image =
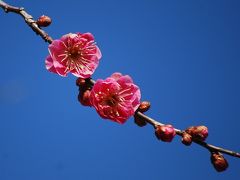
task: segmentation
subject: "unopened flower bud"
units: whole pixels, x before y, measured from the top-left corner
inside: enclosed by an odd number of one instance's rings
[[[50,17],[43,15],[42,16],[38,18],[37,22],[36,22],[39,27],[46,27],[50,25],[52,21]]]
[[[224,158],[222,154],[218,152],[215,152],[211,154],[211,162],[216,170],[216,171],[220,172],[225,171],[228,167],[228,163],[226,159]]]
[[[183,132],[182,139],[182,143],[187,146],[191,145],[192,141],[192,136],[189,134],[185,132]]]
[[[141,113],[148,111],[150,107],[150,102],[146,101],[142,101],[144,102],[141,102],[139,108],[138,106],[138,111],[143,112]]]
[[[76,83],[76,85],[80,87],[80,86],[84,86],[86,84],[86,80],[82,78],[77,78]]]
[[[201,141],[205,141],[205,140],[208,136],[208,128],[205,126],[194,126],[192,127],[187,128],[189,129],[184,130],[193,137],[191,138]]]
[[[80,91],[82,91],[91,90],[92,88],[92,84],[90,82],[90,78],[85,79],[83,78],[78,78],[76,81],[76,85],[78,86]]]
[[[142,127],[147,125],[147,122],[137,115],[135,113],[134,117],[134,121],[136,125],[137,124],[139,127]]]
[[[158,125],[155,130],[155,134],[158,139],[163,141],[166,142],[171,142],[174,137],[176,134],[176,133],[172,125],[164,125],[162,126]]]
[[[90,95],[91,91],[89,90],[85,90],[87,91],[80,91],[78,97],[79,102],[84,106],[91,106],[90,97]]]

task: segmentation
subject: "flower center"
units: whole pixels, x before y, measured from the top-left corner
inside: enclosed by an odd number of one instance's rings
[[[112,107],[117,105],[118,101],[118,97],[116,95],[112,95],[105,100],[105,101],[107,105],[112,106]]]
[[[68,52],[69,57],[72,59],[76,59],[81,55],[81,51],[79,50],[79,46],[77,45],[78,46],[71,47]]]

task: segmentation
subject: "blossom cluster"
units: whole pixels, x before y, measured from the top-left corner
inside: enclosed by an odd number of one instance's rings
[[[69,33],[54,41],[49,46],[50,55],[46,59],[46,67],[49,71],[57,74],[61,76],[67,76],[68,73],[72,73],[73,75],[78,77],[77,82],[80,91],[78,97],[79,101],[82,105],[94,107],[99,115],[104,119],[108,119],[121,124],[125,123],[130,117],[134,115],[135,123],[141,127],[146,125],[146,121],[143,120],[134,113],[138,111],[142,113],[146,112],[150,107],[150,103],[145,101],[140,102],[141,95],[139,87],[133,83],[133,81],[131,77],[127,75],[123,75],[120,73],[114,73],[109,77],[104,80],[99,78],[92,86],[89,82],[91,76],[98,66],[102,55],[100,50],[95,42],[94,37],[91,33]],[[195,127],[191,127],[184,131],[182,140],[183,144],[190,145],[193,139],[205,140],[208,134],[207,128],[204,126],[197,126]],[[165,142],[171,142],[176,134],[174,127],[171,125],[160,125],[155,127],[155,134],[158,139]]]
[[[125,76],[120,73],[114,73],[109,77],[104,80],[102,79],[97,80],[94,86],[90,88],[82,88],[80,94],[79,98],[80,102],[84,105],[93,106],[101,117],[105,119],[109,119],[122,124],[134,114],[140,104],[140,99],[141,95],[140,90],[138,86],[134,84],[132,78],[126,74]],[[45,59],[46,67],[49,71],[57,74],[61,76],[67,76],[68,73],[72,73],[73,75],[82,79],[90,78],[98,66],[100,59],[102,55],[100,50],[96,44],[93,35],[90,33],[70,33],[63,36],[58,40],[54,40],[49,46],[49,51],[50,55]]]

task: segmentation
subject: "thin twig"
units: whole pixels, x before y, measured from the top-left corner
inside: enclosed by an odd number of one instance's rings
[[[32,30],[42,37],[42,39],[50,44],[52,43],[53,39],[44,31],[36,24],[36,21],[34,21],[32,16],[25,11],[24,8],[16,7],[10,5],[0,0],[0,5],[6,13],[11,12],[21,15],[25,20],[29,27],[30,26]],[[193,142],[207,149],[211,152],[219,152],[227,154],[235,157],[240,158],[240,153],[239,153],[219,147],[209,144],[208,144],[205,142],[194,139]],[[134,114],[145,120],[148,123],[155,127],[158,125],[165,125],[153,119],[138,111]],[[183,131],[179,129],[175,129],[176,134],[180,136],[182,136],[184,131]],[[90,83],[93,85],[95,82],[94,80],[90,79]]]
[[[6,13],[11,12],[21,15],[24,19],[25,21],[28,25],[36,34],[41,36],[43,40],[51,44],[53,40],[47,33],[38,26],[35,20],[32,19],[34,18],[23,9],[25,8],[12,6],[8,4],[1,0],[0,1],[0,6]]]
[[[240,153],[239,153],[229,150],[219,147],[212,145],[202,141],[196,140],[198,139],[193,139],[193,142],[207,149],[211,152],[219,152],[230,155],[236,157],[240,158]],[[144,120],[148,123],[152,125],[153,127],[157,127],[155,126],[160,125],[160,126],[165,125],[153,119],[142,113],[138,111],[134,114],[140,117],[140,118]],[[177,135],[182,136],[184,131],[179,130],[181,129],[176,129],[176,128],[174,129]]]

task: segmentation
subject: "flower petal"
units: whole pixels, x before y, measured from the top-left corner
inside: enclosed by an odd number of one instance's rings
[[[47,57],[45,61],[46,69],[51,72],[56,73],[57,73],[55,67],[53,65],[53,60],[50,55],[48,56]]]

